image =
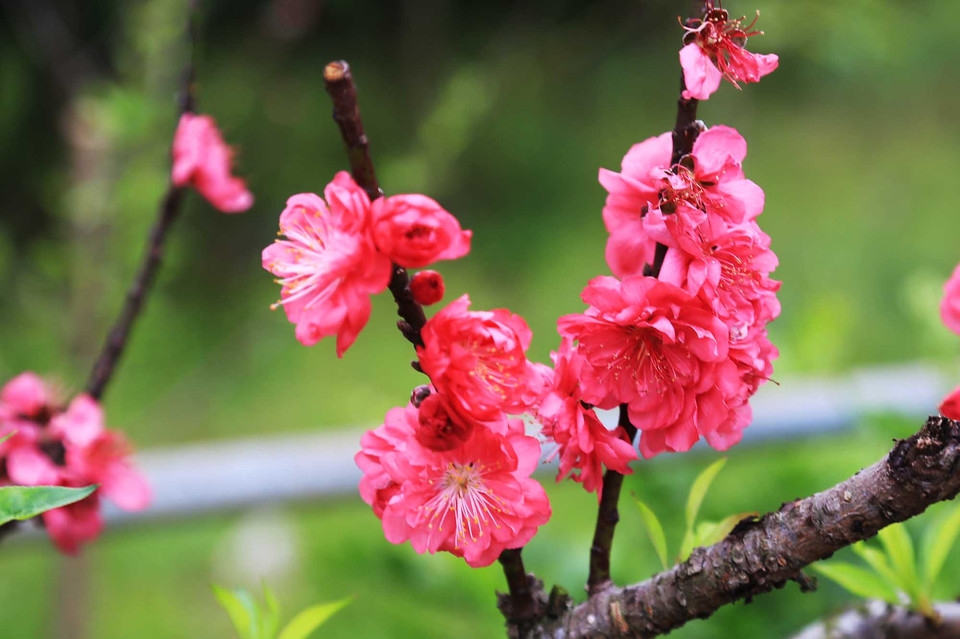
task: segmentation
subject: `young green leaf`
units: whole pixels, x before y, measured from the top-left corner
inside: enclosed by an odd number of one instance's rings
[[[721,458],[702,471],[695,480],[691,488],[686,505],[686,526],[688,531],[692,533],[697,515],[707,492],[714,479],[726,463],[726,458]]]
[[[346,598],[339,601],[311,606],[295,616],[283,630],[277,639],[305,639],[318,627],[334,614],[350,602],[352,598]]]
[[[731,515],[718,522],[702,522],[697,525],[694,537],[694,547],[707,546],[715,544],[727,536],[737,525],[741,521],[748,518],[755,520],[759,513],[754,512],[750,512]]]
[[[899,576],[891,567],[887,559],[887,555],[877,549],[872,547],[861,541],[851,546],[852,551],[856,554],[868,564],[880,578],[887,582],[893,590],[906,592],[906,588]]]
[[[664,532],[661,524],[653,511],[635,495],[632,496],[639,510],[645,529],[664,570],[668,569],[667,556],[667,547]]]
[[[256,634],[259,629],[258,617],[259,613],[255,603],[247,592],[239,589],[232,591],[213,585],[212,589],[221,606],[225,609],[241,639],[259,639]]]
[[[929,527],[922,545],[922,551],[924,558],[924,593],[930,595],[945,561],[960,534],[960,507],[957,507],[946,517]]]
[[[275,639],[279,630],[280,624],[280,609],[278,600],[272,592],[264,582],[262,586],[266,609],[262,615],[260,621],[260,637],[263,639]]]
[[[12,486],[0,487],[0,524],[4,524],[12,520],[24,520],[29,519],[49,510],[71,504],[84,499],[96,490],[97,484],[81,488],[72,488],[56,486]]]
[[[916,602],[920,599],[921,595],[915,555],[912,541],[903,524],[893,524],[879,531],[878,536],[885,549],[887,554],[890,558],[892,567],[900,579],[904,589],[912,601]]]
[[[901,603],[895,589],[891,588],[889,584],[875,573],[856,565],[845,562],[832,561],[827,563],[822,562],[812,565],[812,568],[824,576],[832,580],[848,591],[860,597],[881,599],[895,605]]]

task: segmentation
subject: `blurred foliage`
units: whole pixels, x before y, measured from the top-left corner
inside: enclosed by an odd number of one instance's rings
[[[476,233],[470,257],[442,267],[450,297],[469,292],[476,308],[511,307],[535,329],[531,357],[544,362],[556,344],[555,318],[584,308],[578,296],[587,279],[606,271],[598,167],[616,168],[629,145],[672,127],[677,87],[678,16],[690,2],[537,0],[528,3],[346,0],[210,0],[204,3],[196,65],[199,109],[216,116],[258,201],[252,211],[223,217],[194,195],[172,233],[159,283],[106,398],[109,425],[125,429],[141,447],[274,432],[375,424],[421,380],[406,365],[413,353],[396,334],[390,299],[377,299],[369,326],[342,361],[328,342],[304,349],[281,313],[268,312],[279,292],[259,263],[287,196],[321,189],[346,162],[320,77],[325,62],[342,57],[353,66],[375,163],[386,193],[422,191],[438,199]],[[706,123],[736,126],[751,144],[745,170],[767,192],[767,210],[760,219],[781,259],[783,316],[770,329],[782,353],[776,374],[838,372],[864,363],[923,358],[952,361],[958,344],[935,319],[940,286],[958,259],[958,194],[949,176],[960,172],[956,32],[960,4],[946,0],[859,0],[833,4],[808,0],[764,0],[756,5],[725,3],[732,13],[762,12],[753,50],[781,54],[781,69],[758,85],[722,88],[699,112]],[[10,0],[0,9],[0,379],[28,369],[60,379],[65,390],[79,389],[133,274],[166,182],[177,86],[187,51],[184,38],[185,3],[162,0]],[[496,570],[470,571],[451,557],[421,558],[385,543],[375,519],[354,501],[298,512],[297,525],[309,539],[296,606],[356,593],[358,600],[328,625],[332,636],[352,636],[498,636],[502,633],[490,592],[503,585]],[[90,551],[94,637],[184,637],[181,619],[195,624],[186,636],[229,636],[206,591],[212,550],[232,524],[227,518],[117,533]],[[891,432],[865,457],[847,441],[825,440],[733,455],[721,480],[728,490],[705,503],[708,516],[774,508],[784,499],[822,488],[882,454]],[[533,570],[574,590],[582,576],[593,499],[573,486],[556,486],[556,518],[525,554]],[[22,605],[0,609],[0,625],[34,637],[47,633],[58,561],[46,547],[1,555],[4,599],[23,591]],[[797,626],[836,604],[838,589],[802,598],[789,588],[744,607],[729,607],[682,636],[725,636],[725,627],[753,637]],[[694,458],[641,464],[632,480],[658,513],[669,512],[697,472]],[[656,567],[651,552],[629,554],[618,544],[614,561],[620,581],[643,578]],[[620,543],[643,536],[638,518],[625,524]],[[899,436],[918,425],[897,423]]]

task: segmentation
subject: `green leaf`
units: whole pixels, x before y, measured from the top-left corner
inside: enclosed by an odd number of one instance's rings
[[[925,561],[924,568],[924,588],[925,594],[930,595],[945,561],[960,534],[960,507],[956,507],[950,515],[929,527],[922,546],[922,550]]]
[[[731,515],[718,522],[702,522],[697,525],[694,537],[694,547],[713,545],[727,536],[737,525],[741,521],[748,518],[755,520],[758,515],[756,512],[750,512]]]
[[[257,621],[259,614],[255,603],[247,592],[239,589],[232,591],[213,585],[212,589],[216,597],[229,616],[241,639],[258,639],[254,633],[258,630]]]
[[[827,578],[832,580],[848,591],[860,597],[881,599],[895,605],[900,603],[896,590],[875,573],[856,565],[838,561],[814,564],[812,568]]]
[[[318,627],[334,614],[350,602],[352,598],[346,598],[339,601],[312,606],[304,610],[294,617],[281,633],[277,639],[305,639]]]
[[[912,541],[903,524],[893,524],[879,531],[878,536],[886,551],[891,561],[891,566],[899,577],[904,589],[912,601],[917,602],[921,595],[915,555]]]
[[[662,526],[654,512],[643,502],[635,495],[632,496],[639,510],[645,529],[664,570],[668,569],[667,556],[667,544]]]
[[[275,596],[264,581],[262,588],[263,590],[264,599],[266,603],[266,610],[260,620],[260,637],[263,639],[275,639],[279,630],[280,624],[280,610],[279,603]]]
[[[887,582],[891,588],[897,591],[905,591],[906,589],[899,576],[891,567],[887,559],[887,555],[877,549],[872,547],[862,541],[850,546],[854,553],[867,562],[877,575]]]
[[[695,480],[691,488],[686,505],[686,523],[687,531],[692,532],[694,528],[695,521],[703,500],[711,484],[726,462],[726,458],[721,458],[702,471]]]
[[[29,519],[49,510],[71,504],[84,499],[97,489],[97,484],[81,488],[72,488],[56,486],[12,486],[0,487],[0,524],[4,524],[12,520],[24,520]]]

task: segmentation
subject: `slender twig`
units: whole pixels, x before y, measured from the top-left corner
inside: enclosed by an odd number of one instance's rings
[[[342,60],[330,62],[324,69],[325,87],[333,102],[333,117],[339,127],[347,152],[354,181],[367,193],[371,200],[381,197],[383,193],[379,186],[369,151],[369,143],[363,128],[356,89],[348,63]],[[398,327],[405,338],[415,346],[423,346],[421,331],[426,319],[422,306],[414,301],[409,286],[410,278],[405,268],[393,263],[389,288],[395,300],[399,317]]]
[[[591,595],[613,586],[610,571],[610,558],[614,533],[619,520],[618,503],[625,475],[608,468],[604,473],[601,498],[598,510],[593,541],[590,550],[590,556],[587,591]],[[626,431],[629,441],[633,441],[637,433],[636,427],[630,422],[626,405],[621,405],[618,424]]]
[[[101,399],[115,371],[129,338],[133,326],[153,285],[162,260],[165,239],[174,221],[180,214],[184,190],[173,185],[172,178],[160,204],[157,218],[150,232],[145,254],[133,283],[127,292],[123,307],[108,335],[87,381],[86,392],[96,399]],[[189,44],[188,61],[184,70],[178,105],[178,115],[193,111],[195,107],[193,57],[197,37],[195,24],[196,2],[189,2],[187,33]]]
[[[526,637],[649,637],[671,631],[692,620],[706,618],[722,606],[783,587],[790,580],[798,581],[803,589],[810,588],[812,582],[799,571],[813,562],[829,557],[839,549],[872,536],[886,526],[912,518],[938,502],[953,499],[960,491],[960,423],[941,417],[930,417],[918,433],[898,442],[883,459],[833,487],[809,497],[785,503],[780,509],[757,520],[745,519],[726,538],[711,547],[695,549],[688,560],[641,583],[621,588],[609,588],[589,598],[586,602],[552,620],[544,618]]]
[[[618,503],[624,476],[608,468],[603,477],[603,491],[598,510],[593,542],[590,549],[590,560],[587,590],[592,595],[613,586],[610,576],[610,557],[615,529],[619,520]],[[672,136],[671,168],[677,172],[680,161],[692,152],[694,143],[702,129],[696,119],[698,100],[684,98],[685,82],[681,72],[680,85],[680,96],[677,103],[677,114]],[[657,242],[653,264],[645,266],[644,275],[658,277],[668,249],[666,245]],[[626,405],[620,405],[619,423],[626,431],[632,443],[638,430],[629,422]]]

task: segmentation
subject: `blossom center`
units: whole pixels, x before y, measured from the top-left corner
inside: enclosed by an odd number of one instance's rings
[[[488,468],[480,462],[459,463],[450,462],[439,480],[431,483],[436,485],[440,490],[422,506],[429,515],[428,528],[442,533],[449,519],[455,527],[455,546],[460,547],[467,543],[478,541],[484,535],[484,529],[491,525],[500,528],[500,517],[509,514],[503,501],[489,488],[484,480]]]

